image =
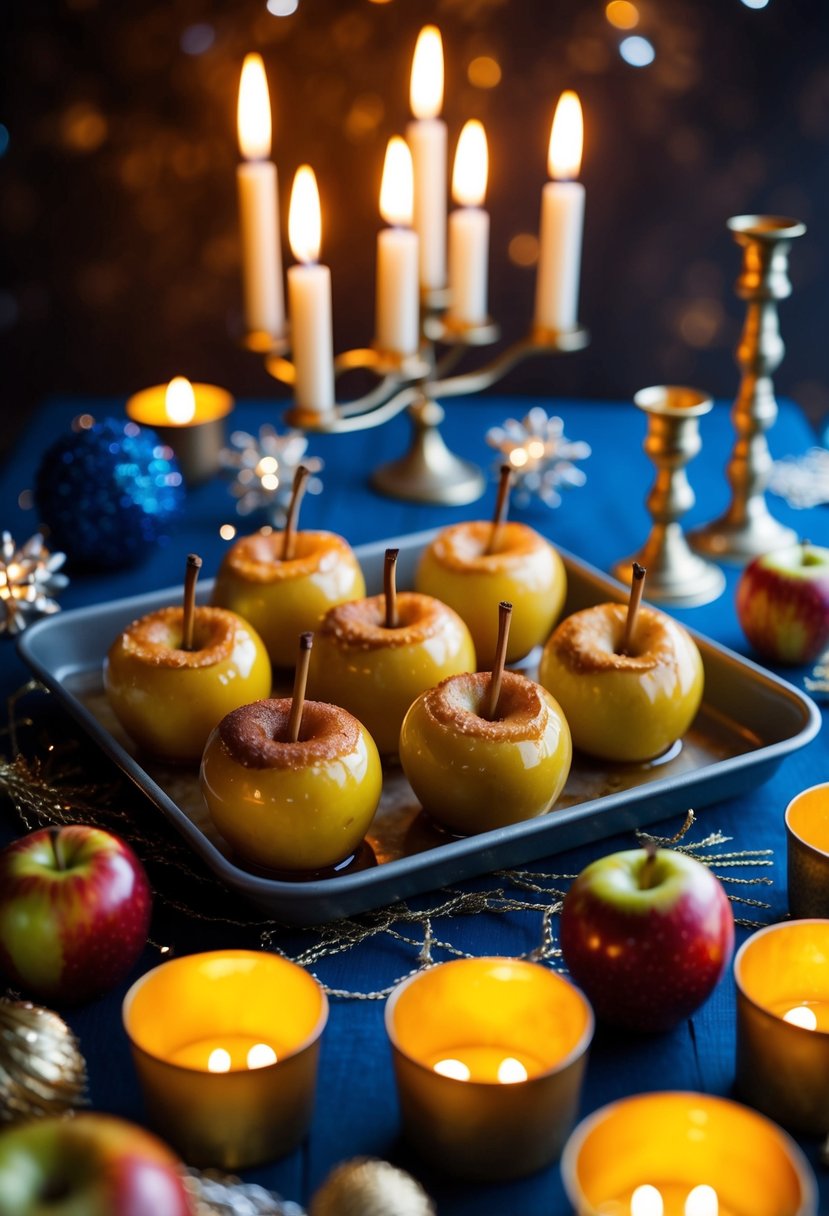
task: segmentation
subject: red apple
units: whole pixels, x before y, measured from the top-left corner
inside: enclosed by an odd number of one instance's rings
[[[773,551],[752,561],[743,572],[738,583],[736,605],[739,622],[748,640],[763,657],[780,664],[804,664],[814,661],[829,645],[829,548],[803,543]]]
[[[564,959],[575,981],[584,989],[598,1017],[610,1023],[641,1031],[666,1031],[697,1008],[711,994],[730,958],[734,939],[733,915],[722,885],[706,866],[679,851],[635,849],[606,856],[584,868],[568,891],[561,915],[560,941]]]
[[[49,1118],[30,1122],[0,1134],[0,1216],[36,1216],[48,1212],[76,1213],[85,1216],[193,1216],[194,1210],[186,1190],[179,1161],[163,1143],[139,1127],[110,1116],[85,1113],[71,1119]]]
[[[53,1003],[79,1003],[113,986],[129,972],[145,945],[151,912],[151,893],[146,874],[132,850],[116,836],[84,824],[38,830],[0,850],[0,970],[16,988]]]

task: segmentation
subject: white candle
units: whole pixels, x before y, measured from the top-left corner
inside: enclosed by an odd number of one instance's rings
[[[259,54],[249,54],[244,61],[240,83],[237,117],[239,145],[244,162],[237,167],[237,179],[241,238],[245,321],[247,329],[279,337],[283,335],[285,318],[280,245],[276,166],[270,161],[272,128],[269,94],[263,62]]]
[[[451,214],[449,221],[449,278],[450,300],[448,315],[450,320],[469,325],[483,324],[487,319],[487,294],[489,227],[489,215],[482,207],[486,191],[488,168],[488,151],[485,130],[480,122],[471,119],[463,128],[457,147],[453,173],[453,197],[460,207]]]
[[[426,26],[420,31],[413,60],[410,91],[411,108],[416,120],[407,125],[407,138],[414,162],[414,226],[420,242],[420,286],[425,289],[440,289],[446,285],[447,128],[439,116],[443,103],[444,67],[441,34],[435,26]]]
[[[300,264],[288,268],[288,281],[293,360],[295,369],[294,397],[299,408],[322,415],[330,413],[334,407],[333,349],[331,287],[330,271],[327,266],[317,264],[321,241],[321,215],[319,195],[315,175],[310,166],[304,165],[298,169],[294,180],[289,211],[289,238],[292,251]]]
[[[542,198],[539,260],[536,284],[535,323],[537,327],[559,331],[573,329],[577,323],[577,316],[585,192],[582,184],[574,180],[580,171],[583,139],[583,124],[581,107],[576,93],[564,92],[559,101],[552,126],[549,150],[549,173],[553,179],[544,186]]]
[[[413,206],[413,170],[411,153],[405,141],[399,137],[392,137],[387,147],[380,196],[380,214],[393,227],[381,230],[377,236],[376,344],[380,351],[406,355],[416,353],[419,345],[419,304],[418,237],[411,229]]]

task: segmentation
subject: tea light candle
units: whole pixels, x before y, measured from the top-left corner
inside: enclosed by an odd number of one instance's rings
[[[289,212],[289,238],[292,251],[299,264],[288,269],[288,282],[293,354],[295,369],[294,395],[296,404],[300,410],[319,417],[332,413],[334,406],[334,387],[331,277],[328,267],[318,264],[321,241],[321,212],[318,188],[313,170],[306,164],[298,169],[294,179]]]
[[[801,792],[790,802],[785,814],[787,838],[788,877],[788,895],[789,909],[793,917],[829,917],[829,783],[824,783]]]
[[[536,283],[535,325],[538,330],[562,331],[576,328],[577,316],[585,194],[583,185],[575,180],[580,172],[583,142],[583,117],[578,95],[568,90],[561,95],[554,115],[549,146],[548,164],[551,181],[544,186],[542,200],[539,259]]]
[[[148,1110],[158,1130],[190,1164],[234,1170],[276,1159],[290,1152],[306,1134],[312,1113],[320,1038],[327,1019],[327,1000],[320,986],[304,969],[274,955],[233,949],[188,956],[166,962],[138,980],[126,995],[122,1015]]]
[[[179,462],[185,480],[191,485],[208,479],[218,471],[224,442],[224,420],[233,408],[233,397],[224,389],[204,383],[192,383],[184,377],[176,376],[168,383],[147,388],[131,396],[126,403],[126,413],[133,422],[154,428],[161,440],[172,448]]]
[[[587,1053],[593,1032],[593,1014],[584,996],[567,981],[541,965],[507,958],[458,959],[415,974],[396,988],[386,1006],[386,1028],[391,1043],[404,1133],[425,1158],[442,1169],[467,1178],[493,1180],[522,1176],[545,1166],[558,1156],[576,1113]]]
[[[764,928],[750,937],[735,955],[734,970],[737,992],[737,1085],[744,1098],[776,1120],[799,1131],[822,1136],[829,1132],[829,919],[808,919],[784,922]]]
[[[460,206],[451,215],[449,221],[449,278],[450,300],[447,319],[462,325],[481,325],[487,321],[487,287],[489,232],[489,214],[483,209],[488,173],[488,150],[485,130],[480,122],[471,119],[464,127],[459,138],[453,170],[453,197]]]
[[[561,1167],[565,1190],[577,1216],[816,1216],[817,1192],[813,1174],[799,1147],[780,1129],[756,1112],[726,1099],[695,1093],[670,1092],[639,1095],[610,1104],[587,1118],[576,1128],[565,1147]]]
[[[420,287],[425,291],[441,289],[446,285],[447,141],[447,126],[439,117],[443,103],[444,81],[444,64],[441,32],[430,24],[422,29],[417,40],[412,67],[410,87],[410,102],[415,121],[408,124],[406,133],[414,163],[414,226],[419,238]]]
[[[283,336],[285,327],[276,166],[271,161],[272,121],[267,79],[261,55],[250,54],[245,57],[240,80],[237,115],[238,140],[243,163],[238,166],[237,175],[243,278],[245,321],[249,333],[263,335],[262,345],[267,348],[273,339]]]
[[[389,142],[385,158],[380,197],[380,210],[383,217],[392,226],[378,233],[377,249],[376,346],[381,351],[404,356],[416,353],[419,346],[419,316],[418,237],[411,229],[413,210],[413,166],[410,149],[401,137],[393,137]]]

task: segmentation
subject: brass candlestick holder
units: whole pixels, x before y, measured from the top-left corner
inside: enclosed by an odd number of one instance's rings
[[[735,288],[738,296],[747,301],[747,317],[735,356],[743,375],[732,413],[737,439],[725,471],[732,490],[732,500],[724,515],[689,535],[693,549],[717,559],[742,565],[754,557],[796,542],[796,533],[775,520],[766,509],[765,492],[772,463],[765,434],[775,422],[778,411],[771,376],[781,362],[785,349],[779,330],[777,302],[792,294],[787,264],[791,242],[806,232],[805,225],[790,218],[753,215],[732,217],[727,223],[737,243],[743,247],[743,266]]]
[[[634,560],[648,571],[647,595],[652,600],[687,607],[701,605],[718,597],[724,589],[725,579],[720,569],[691,551],[679,521],[695,503],[695,497],[684,468],[701,449],[698,419],[710,411],[713,403],[710,397],[692,388],[673,386],[653,386],[635,394],[634,404],[648,416],[648,427],[644,449],[657,468],[657,476],[645,503],[654,524],[647,540],[635,557],[623,559],[614,566],[613,573],[621,581],[630,584]]]
[[[568,353],[582,349],[589,343],[589,333],[579,326],[565,332],[533,328],[528,336],[510,346],[490,362],[471,372],[450,374],[469,349],[493,344],[499,337],[499,327],[492,321],[477,326],[446,322],[442,315],[448,301],[446,291],[425,294],[422,302],[421,347],[417,355],[401,356],[371,348],[347,351],[335,358],[335,375],[357,370],[368,371],[377,378],[377,385],[362,397],[335,405],[334,410],[323,413],[291,406],[284,415],[288,424],[308,431],[344,433],[377,427],[407,409],[412,425],[411,445],[402,458],[374,470],[370,482],[384,494],[404,500],[449,505],[465,505],[480,498],[487,482],[480,468],[450,452],[438,428],[445,415],[439,399],[478,393],[498,382],[519,362],[536,355]],[[286,342],[265,356],[266,371],[282,383],[291,386],[295,379],[294,365],[286,356]]]

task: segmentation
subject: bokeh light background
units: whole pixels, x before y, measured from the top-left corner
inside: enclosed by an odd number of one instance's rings
[[[43,395],[60,392],[124,394],[179,373],[225,385],[239,395],[280,395],[255,358],[239,350],[240,296],[235,180],[235,107],[241,61],[249,49],[262,52],[270,79],[284,234],[290,185],[296,166],[306,160],[316,169],[323,203],[323,259],[333,268],[335,349],[364,344],[372,337],[379,184],[386,141],[408,121],[408,76],[417,31],[427,20],[439,23],[445,40],[450,149],[468,117],[483,119],[490,140],[491,305],[508,341],[521,335],[531,319],[538,217],[552,111],[562,88],[577,88],[585,107],[587,208],[581,316],[594,335],[588,352],[555,362],[535,361],[514,373],[505,387],[534,394],[625,398],[646,383],[686,381],[729,398],[737,385],[732,353],[744,312],[731,293],[740,258],[724,226],[730,214],[759,211],[791,214],[810,226],[791,256],[795,296],[780,308],[787,355],[776,382],[817,420],[829,411],[826,353],[829,324],[829,14],[823,0],[432,0],[31,0],[8,7],[0,55],[0,356],[3,362],[4,442]]]

